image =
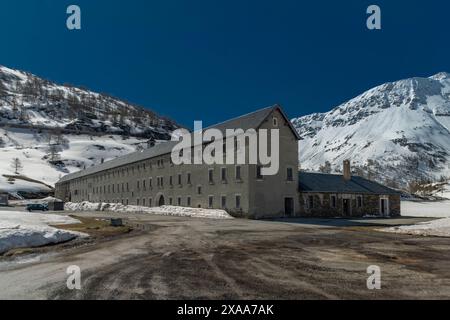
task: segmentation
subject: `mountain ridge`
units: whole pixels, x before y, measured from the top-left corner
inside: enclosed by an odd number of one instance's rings
[[[316,113],[291,120],[302,138],[300,142],[300,164],[304,170],[340,172],[343,159],[351,159],[357,173],[364,176],[370,175],[385,183],[404,186],[414,180],[435,179],[450,175],[450,73],[441,72],[427,78],[415,77],[382,84],[367,91],[325,113]]]

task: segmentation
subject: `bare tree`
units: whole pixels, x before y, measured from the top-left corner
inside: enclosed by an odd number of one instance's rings
[[[60,160],[59,147],[59,146],[55,144],[51,144],[49,145],[48,154],[49,162],[54,162]]]
[[[331,164],[329,161],[326,161],[324,164],[319,167],[319,171],[323,173],[329,173],[327,174],[331,173],[332,169]]]
[[[18,158],[13,158],[11,163],[11,167],[13,168],[15,174],[21,174],[19,173],[23,170],[23,166],[21,160]]]

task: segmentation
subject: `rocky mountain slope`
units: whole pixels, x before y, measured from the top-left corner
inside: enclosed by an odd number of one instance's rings
[[[178,127],[176,123],[149,110],[106,95],[68,85],[59,85],[30,74],[0,66],[0,191],[18,195],[44,193],[63,175],[85,168],[146,147],[161,140],[170,139],[171,132]]]
[[[300,162],[303,169],[330,172],[340,172],[343,159],[351,159],[356,173],[378,180],[393,186],[405,186],[413,181],[428,180],[444,180],[445,176],[450,176],[450,73],[440,73],[428,78],[416,77],[378,86],[343,104],[326,113],[317,113],[291,120],[303,139],[300,143]]]

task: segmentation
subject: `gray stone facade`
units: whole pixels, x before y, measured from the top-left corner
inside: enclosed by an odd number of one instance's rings
[[[56,197],[66,201],[79,202],[83,201],[117,203],[146,206],[174,205],[178,206],[223,209],[236,217],[260,218],[278,216],[284,216],[286,212],[286,202],[292,202],[291,215],[298,213],[297,197],[298,177],[296,173],[298,166],[298,137],[280,108],[276,106],[266,111],[256,129],[279,129],[280,139],[280,167],[278,175],[261,177],[257,175],[257,165],[244,164],[240,165],[199,165],[189,164],[175,165],[171,164],[171,154],[167,153],[117,166],[109,166],[105,162],[105,169],[67,176],[56,184]],[[248,164],[248,151],[249,147],[248,142],[245,146]]]
[[[384,216],[389,217],[393,217],[400,216],[400,195],[376,195],[378,194],[338,193],[308,192],[299,194],[300,215],[304,217],[354,217],[375,216],[380,217]],[[385,212],[383,213],[381,201],[385,201]]]

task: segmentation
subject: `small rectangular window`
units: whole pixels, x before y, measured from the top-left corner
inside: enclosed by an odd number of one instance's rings
[[[331,198],[331,206],[332,208],[336,208],[336,196],[332,195]]]
[[[187,197],[187,206],[190,207],[191,205],[191,197]]]
[[[293,181],[293,169],[291,168],[287,168],[287,181]]]
[[[236,200],[235,198],[236,202],[236,209],[241,209],[241,197],[240,195],[236,195]]]
[[[208,180],[210,184],[214,183],[214,173],[213,169],[209,169],[208,172]]]
[[[191,182],[191,173],[187,173],[187,184],[189,184],[190,186]]]
[[[222,182],[226,182],[227,180],[227,168],[221,168],[221,178]]]
[[[309,209],[313,209],[314,207],[314,197],[312,196],[308,196],[308,207]]]
[[[235,176],[236,180],[241,180],[241,166],[236,166],[235,169],[236,167]]]
[[[169,204],[172,205],[173,205],[173,200],[171,196],[169,199]]]
[[[358,208],[361,208],[363,205],[362,196],[358,196],[357,199]]]
[[[181,206],[181,201],[182,203],[181,197],[178,197],[177,201],[177,205],[180,206]]]
[[[182,183],[182,175],[180,174],[178,174],[178,185],[181,185]]]
[[[199,195],[202,194],[202,187],[200,186],[197,187],[197,192]]]

